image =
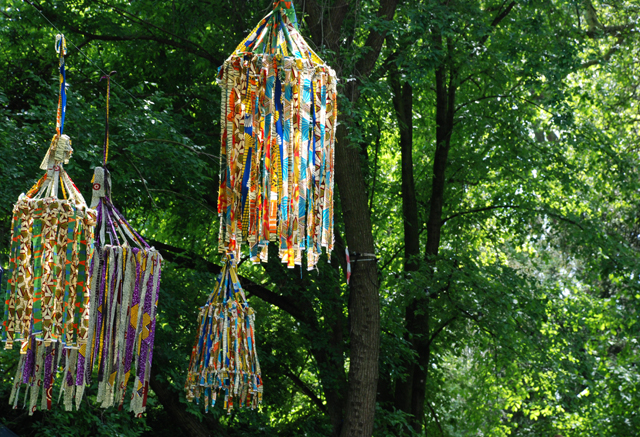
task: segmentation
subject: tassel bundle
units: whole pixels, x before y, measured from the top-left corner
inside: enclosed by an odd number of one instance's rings
[[[244,292],[240,284],[233,258],[228,257],[213,291],[209,297],[205,306],[201,308],[198,320],[199,330],[192,352],[186,384],[187,400],[199,402],[200,397],[204,395],[205,411],[208,411],[209,405],[214,406],[218,395],[224,396],[224,407],[228,412],[234,407],[234,399],[240,408],[245,407],[255,408],[261,401],[263,388],[260,367],[255,345],[254,322],[255,316],[253,310],[248,306]]]
[[[59,398],[64,394],[65,407],[70,411],[75,397],[76,408],[80,404],[86,383],[88,334],[89,328],[89,294],[87,262],[90,258],[96,212],[88,207],[84,199],[64,169],[63,164],[68,163],[72,151],[70,138],[63,134],[66,103],[64,61],[66,47],[64,37],[58,34],[55,49],[60,53],[60,94],[55,135],[41,165],[47,172],[26,195],[22,194],[13,208],[12,230],[3,337],[6,349],[12,349],[15,341],[21,341],[20,358],[9,403],[17,407],[21,385],[27,384],[23,405],[29,404],[29,414],[33,414],[41,397],[41,409],[51,409],[53,384],[60,368],[64,368]],[[57,198],[60,188],[65,199]]]
[[[220,217],[219,250],[222,254],[230,251],[239,256],[241,242],[249,244],[251,258],[254,264],[267,261],[267,245],[271,240],[277,243],[281,260],[290,268],[302,264],[302,253],[306,250],[308,270],[315,267],[323,246],[330,253],[333,248],[334,156],[335,133],[337,113],[336,73],[318,57],[299,34],[292,3],[276,0],[273,12],[266,16],[219,69],[218,83],[222,88],[221,121],[221,166],[218,207]]]
[[[89,319],[88,343],[92,345],[89,368],[97,368],[98,385],[97,402],[103,408],[117,405],[120,410],[123,405],[129,380],[134,380],[130,408],[138,417],[145,411],[153,353],[162,258],[160,254],[146,243],[132,228],[121,213],[114,207],[110,199],[110,173],[104,168],[96,167],[93,182],[94,196],[91,204],[97,208],[97,222],[94,254],[91,265],[91,298],[92,304]]]

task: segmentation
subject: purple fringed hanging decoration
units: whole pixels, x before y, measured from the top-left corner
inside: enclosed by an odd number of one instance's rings
[[[160,253],[148,245],[111,202],[111,178],[106,166],[108,157],[109,143],[108,127],[110,74],[107,78],[107,110],[103,162],[103,167],[96,167],[94,175],[92,205],[97,211],[97,220],[94,256],[90,267],[92,304],[89,319],[88,344],[92,344],[87,369],[96,369],[98,382],[97,403],[104,408],[117,405],[120,410],[124,402],[128,382],[133,381],[132,395],[129,409],[139,416],[145,411],[153,353],[162,259]]]

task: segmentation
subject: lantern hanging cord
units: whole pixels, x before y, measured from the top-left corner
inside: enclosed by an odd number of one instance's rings
[[[308,62],[312,65],[319,66],[324,65],[324,61],[312,50],[299,33],[297,19],[292,1],[275,0],[273,4],[273,10],[267,15],[260,22],[235,50],[235,55],[262,54],[281,55],[285,57],[291,57]]]
[[[80,54],[86,59],[94,66],[104,75],[108,76],[109,74],[103,69],[94,61],[88,56],[76,45],[72,41],[65,39],[65,45],[67,40],[77,51]],[[32,1],[26,0],[22,0],[31,5],[35,10],[39,14],[43,17],[58,34],[62,34],[60,31],[43,13]],[[141,105],[144,105],[144,102],[139,98],[134,95],[122,85],[115,81],[113,83],[121,88],[132,98],[136,101]]]
[[[115,70],[110,73],[100,78],[107,80],[106,103],[105,133],[104,143],[103,150],[103,167],[107,168],[106,167],[107,162],[108,158],[109,146],[109,117],[110,95],[110,89],[111,77],[117,73]]]

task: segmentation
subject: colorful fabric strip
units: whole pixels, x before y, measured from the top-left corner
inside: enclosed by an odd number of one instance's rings
[[[218,209],[220,218],[219,251],[225,253],[230,251],[239,256],[241,242],[250,244],[252,261],[266,261],[266,250],[262,249],[271,241],[277,241],[280,259],[290,267],[302,264],[302,252],[307,252],[307,269],[314,269],[324,246],[329,253],[333,248],[333,211],[335,127],[336,96],[335,89],[335,73],[324,65],[311,68],[290,58],[283,59],[272,55],[246,55],[230,58],[220,70],[219,82],[223,87],[223,98],[227,99],[221,118],[223,124]],[[253,65],[261,67],[254,71]]]

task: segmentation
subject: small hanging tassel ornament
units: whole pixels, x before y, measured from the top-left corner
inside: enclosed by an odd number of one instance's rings
[[[64,57],[66,53],[66,43],[63,35],[56,35],[56,50],[59,54],[60,92],[57,115],[56,132],[40,168],[47,171],[28,193],[20,196],[13,210],[12,231],[3,335],[6,349],[12,349],[15,341],[21,341],[19,362],[9,403],[17,408],[21,385],[25,383],[24,406],[28,405],[30,415],[35,411],[41,398],[40,409],[51,409],[53,384],[60,368],[64,368],[60,396],[64,394],[66,410],[71,410],[74,397],[77,407],[81,403],[85,382],[88,336],[89,302],[89,289],[87,270],[97,212],[87,207],[84,199],[64,169],[73,151],[69,137],[63,133],[66,109],[66,81]],[[65,199],[57,198],[60,188]]]
[[[270,240],[277,244],[281,260],[290,268],[303,264],[302,256],[305,251],[307,269],[314,269],[323,247],[330,253],[333,248],[334,151],[337,110],[336,72],[316,55],[298,31],[294,8],[291,1],[275,0],[272,13],[266,16],[219,69],[218,82],[222,89],[221,120],[221,162],[218,210],[220,216],[219,253],[232,251],[239,257],[241,243],[248,243],[253,264],[267,261],[267,247]]]
[[[148,245],[111,202],[111,181],[107,165],[109,145],[109,132],[108,127],[110,74],[107,78],[107,113],[102,167],[96,167],[94,172],[92,205],[97,211],[97,222],[94,255],[90,266],[92,304],[89,317],[88,343],[92,345],[87,375],[91,374],[91,369],[96,368],[98,383],[97,401],[99,406],[106,408],[117,405],[120,410],[123,405],[128,381],[133,380],[133,391],[129,410],[140,417],[145,410],[148,392],[154,342],[162,260],[160,253]]]
[[[240,284],[233,255],[228,255],[213,292],[209,297],[205,306],[201,308],[198,320],[199,330],[192,352],[186,384],[187,400],[198,402],[204,394],[205,412],[208,411],[209,405],[214,406],[218,396],[224,397],[224,408],[229,412],[234,406],[255,408],[261,402],[263,389],[260,368],[255,343],[254,312],[248,305],[244,292]]]

